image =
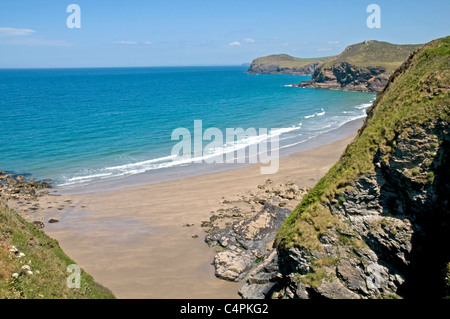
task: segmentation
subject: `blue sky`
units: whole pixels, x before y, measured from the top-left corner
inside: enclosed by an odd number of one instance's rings
[[[0,0],[0,68],[95,67],[200,65],[238,65],[251,62],[256,57],[272,54],[285,53],[298,57],[313,57],[334,55],[339,53],[348,45],[370,39],[402,44],[427,42],[450,34],[450,0],[409,1],[403,0],[318,0],[314,1],[292,0],[182,0],[151,0],[147,1],[131,0]],[[381,29],[369,29],[366,24],[368,15],[366,7],[373,2],[381,7]],[[81,9],[81,29],[69,29],[65,23],[70,13],[66,12],[67,5],[77,3]]]

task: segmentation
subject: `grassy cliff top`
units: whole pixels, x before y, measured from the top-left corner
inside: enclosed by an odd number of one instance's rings
[[[272,66],[276,66],[281,69],[298,69],[317,63],[325,67],[331,67],[337,64],[346,62],[357,67],[384,67],[390,74],[399,67],[409,56],[413,52],[423,45],[399,45],[386,42],[371,40],[360,43],[348,46],[342,53],[336,56],[312,58],[298,58],[285,54],[279,54],[262,57],[256,59],[252,62],[251,66],[257,66],[261,69],[268,69]]]
[[[290,56],[286,54],[279,54],[275,55],[271,55],[263,57],[258,58],[253,61],[252,64],[257,64],[261,66],[265,66],[267,67],[271,65],[276,65],[282,68],[300,68],[312,64],[325,62],[330,59],[330,57],[308,58],[297,58]]]
[[[374,172],[373,160],[376,153],[381,147],[389,152],[390,144],[394,139],[396,134],[414,125],[422,125],[439,120],[450,122],[450,37],[435,40],[425,45],[410,58],[392,75],[386,88],[378,94],[377,99],[368,111],[368,116],[362,128],[353,142],[349,145],[341,158],[309,193],[290,215],[277,234],[276,243],[280,247],[286,247],[297,245],[309,248],[320,247],[319,236],[336,222],[336,218],[321,204],[334,196],[361,175]],[[349,57],[352,50],[348,50]]]
[[[23,219],[13,210],[9,208],[0,200],[0,299],[80,299],[84,298],[95,299],[105,299],[114,298],[113,294],[107,289],[95,282],[93,278],[82,270],[80,288],[68,289],[67,284],[67,278],[72,274],[67,272],[67,265],[77,264],[63,252],[57,241],[48,237],[45,233]],[[12,251],[14,246],[18,251]],[[27,271],[31,271],[30,275]]]
[[[421,47],[423,45],[398,45],[380,41],[370,40],[349,46],[339,55],[328,60],[324,65],[332,65],[345,62],[361,67],[376,66],[380,66],[385,67],[388,71],[392,72],[396,69],[408,58],[411,53]]]

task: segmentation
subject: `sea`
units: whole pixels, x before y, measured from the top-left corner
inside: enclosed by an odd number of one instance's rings
[[[82,69],[0,69],[0,170],[38,179],[51,179],[56,187],[65,188],[80,187],[145,175],[148,182],[155,181],[165,176],[179,177],[183,168],[200,173],[205,166],[198,165],[201,160],[251,146],[276,135],[279,140],[279,150],[284,154],[307,142],[336,130],[348,123],[366,117],[366,110],[376,98],[374,93],[298,88],[291,85],[312,78],[308,76],[277,74],[248,74],[243,66],[217,66],[209,67],[90,68]],[[203,153],[193,152],[191,158],[173,153],[174,146],[182,140],[172,136],[177,129],[190,132],[194,141],[194,123],[200,122],[204,133],[209,127],[223,131],[224,139],[220,147],[208,148],[210,141],[202,141]],[[256,129],[258,136],[245,135],[230,142],[225,139],[227,129]]]

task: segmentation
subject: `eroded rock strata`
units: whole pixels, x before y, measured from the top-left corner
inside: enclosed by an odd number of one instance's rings
[[[368,112],[368,116],[355,141],[350,144],[339,161],[298,206],[279,230],[276,241],[279,270],[278,290],[270,296],[277,298],[422,298],[442,298],[450,295],[450,197],[450,37],[433,41],[412,55],[393,75]]]

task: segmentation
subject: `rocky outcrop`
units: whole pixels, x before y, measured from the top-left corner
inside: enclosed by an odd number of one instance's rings
[[[52,206],[48,206],[51,202],[52,204],[59,203],[58,210],[63,210],[66,204],[71,203],[71,200],[67,200],[63,202],[58,202],[52,203],[54,197],[59,196],[55,194],[57,190],[52,190],[53,184],[51,180],[47,179],[40,181],[26,175],[15,174],[3,171],[0,171],[0,201],[7,203],[10,207],[15,209],[20,215],[39,229],[43,229],[45,226],[42,215],[40,214],[45,207],[49,209],[54,207]],[[49,223],[59,222],[56,219],[50,219]]]
[[[27,178],[23,175],[19,175],[10,173],[6,173],[5,171],[0,171],[0,199],[6,200],[10,200],[29,199],[34,200],[38,197],[43,195],[48,194],[48,189],[52,187],[50,180],[38,181],[33,178]]]
[[[213,233],[231,227],[237,221],[248,220],[254,217],[266,204],[291,209],[307,194],[308,188],[300,188],[291,180],[281,183],[276,183],[269,179],[265,183],[260,185],[255,189],[234,199],[227,199],[223,198],[222,203],[224,207],[212,212],[209,220],[202,221],[201,225],[206,233]]]
[[[266,254],[265,258],[250,271],[243,286],[238,291],[239,295],[244,299],[264,299],[268,298],[279,288],[278,283],[279,275],[278,258],[277,251],[274,249]]]
[[[276,183],[269,179],[263,184],[259,185],[257,189],[250,191],[248,195],[244,195],[238,200],[224,199],[223,203],[232,207],[220,209],[212,215],[208,221],[202,221],[202,227],[207,233],[204,241],[217,252],[212,263],[215,268],[215,274],[219,279],[244,283],[238,292],[244,299],[260,299],[271,295],[273,290],[278,286],[277,280],[279,272],[277,251],[273,248],[273,243],[276,233],[291,211],[288,207],[294,207],[307,193],[307,189],[301,189],[291,180],[281,183]],[[252,212],[256,207],[262,207],[259,211]]]
[[[279,287],[272,297],[279,298],[440,298],[450,295],[450,251],[446,248],[450,242],[450,129],[450,92],[448,67],[450,60],[450,37],[433,41],[412,55],[393,75],[368,112],[368,117],[354,142],[350,144],[338,163],[333,167],[293,212],[278,233],[276,243],[280,276],[278,282]]]
[[[379,92],[384,88],[388,81],[390,74],[384,67],[357,67],[346,62],[331,66],[325,65],[319,66],[314,72],[312,80],[299,83],[297,87],[312,88],[332,89],[354,91]]]
[[[266,204],[261,211],[251,218],[246,220],[236,221],[231,227],[208,234],[205,239],[209,246],[218,248],[219,251],[215,257],[213,263],[215,267],[215,274],[218,278],[230,281],[240,281],[244,280],[257,260],[261,260],[271,251],[276,232],[287,217],[291,211],[271,204]]]
[[[304,298],[370,298],[398,296],[407,297],[429,297],[439,295],[442,291],[441,281],[444,262],[449,259],[449,252],[438,247],[449,243],[449,235],[443,231],[448,226],[450,207],[448,197],[450,186],[448,167],[450,158],[450,128],[448,123],[438,122],[425,128],[415,127],[400,135],[391,143],[396,146],[388,160],[382,159],[386,154],[380,151],[374,160],[376,171],[372,175],[362,176],[356,180],[340,194],[331,199],[327,207],[333,215],[339,217],[339,222],[320,238],[320,248],[311,250],[294,247],[278,250],[280,270],[284,279],[282,292],[277,295]],[[434,179],[437,171],[444,173],[438,179]]]
[[[334,89],[339,90],[355,91],[378,92],[382,90],[388,82],[389,78],[396,68],[400,67],[410,54],[422,46],[420,45],[398,45],[385,42],[370,40],[348,46],[340,55],[322,58],[308,59],[295,58],[285,54],[273,55],[255,59],[250,66],[247,72],[253,74],[283,74],[312,75],[312,80],[290,85],[308,88]]]
[[[302,82],[298,84],[299,87],[343,90],[354,91],[379,92],[386,86],[389,78],[396,69],[416,50],[421,46],[419,45],[397,45],[385,42],[370,40],[369,40],[349,46],[339,55],[330,59],[326,62],[317,66],[311,80]]]

